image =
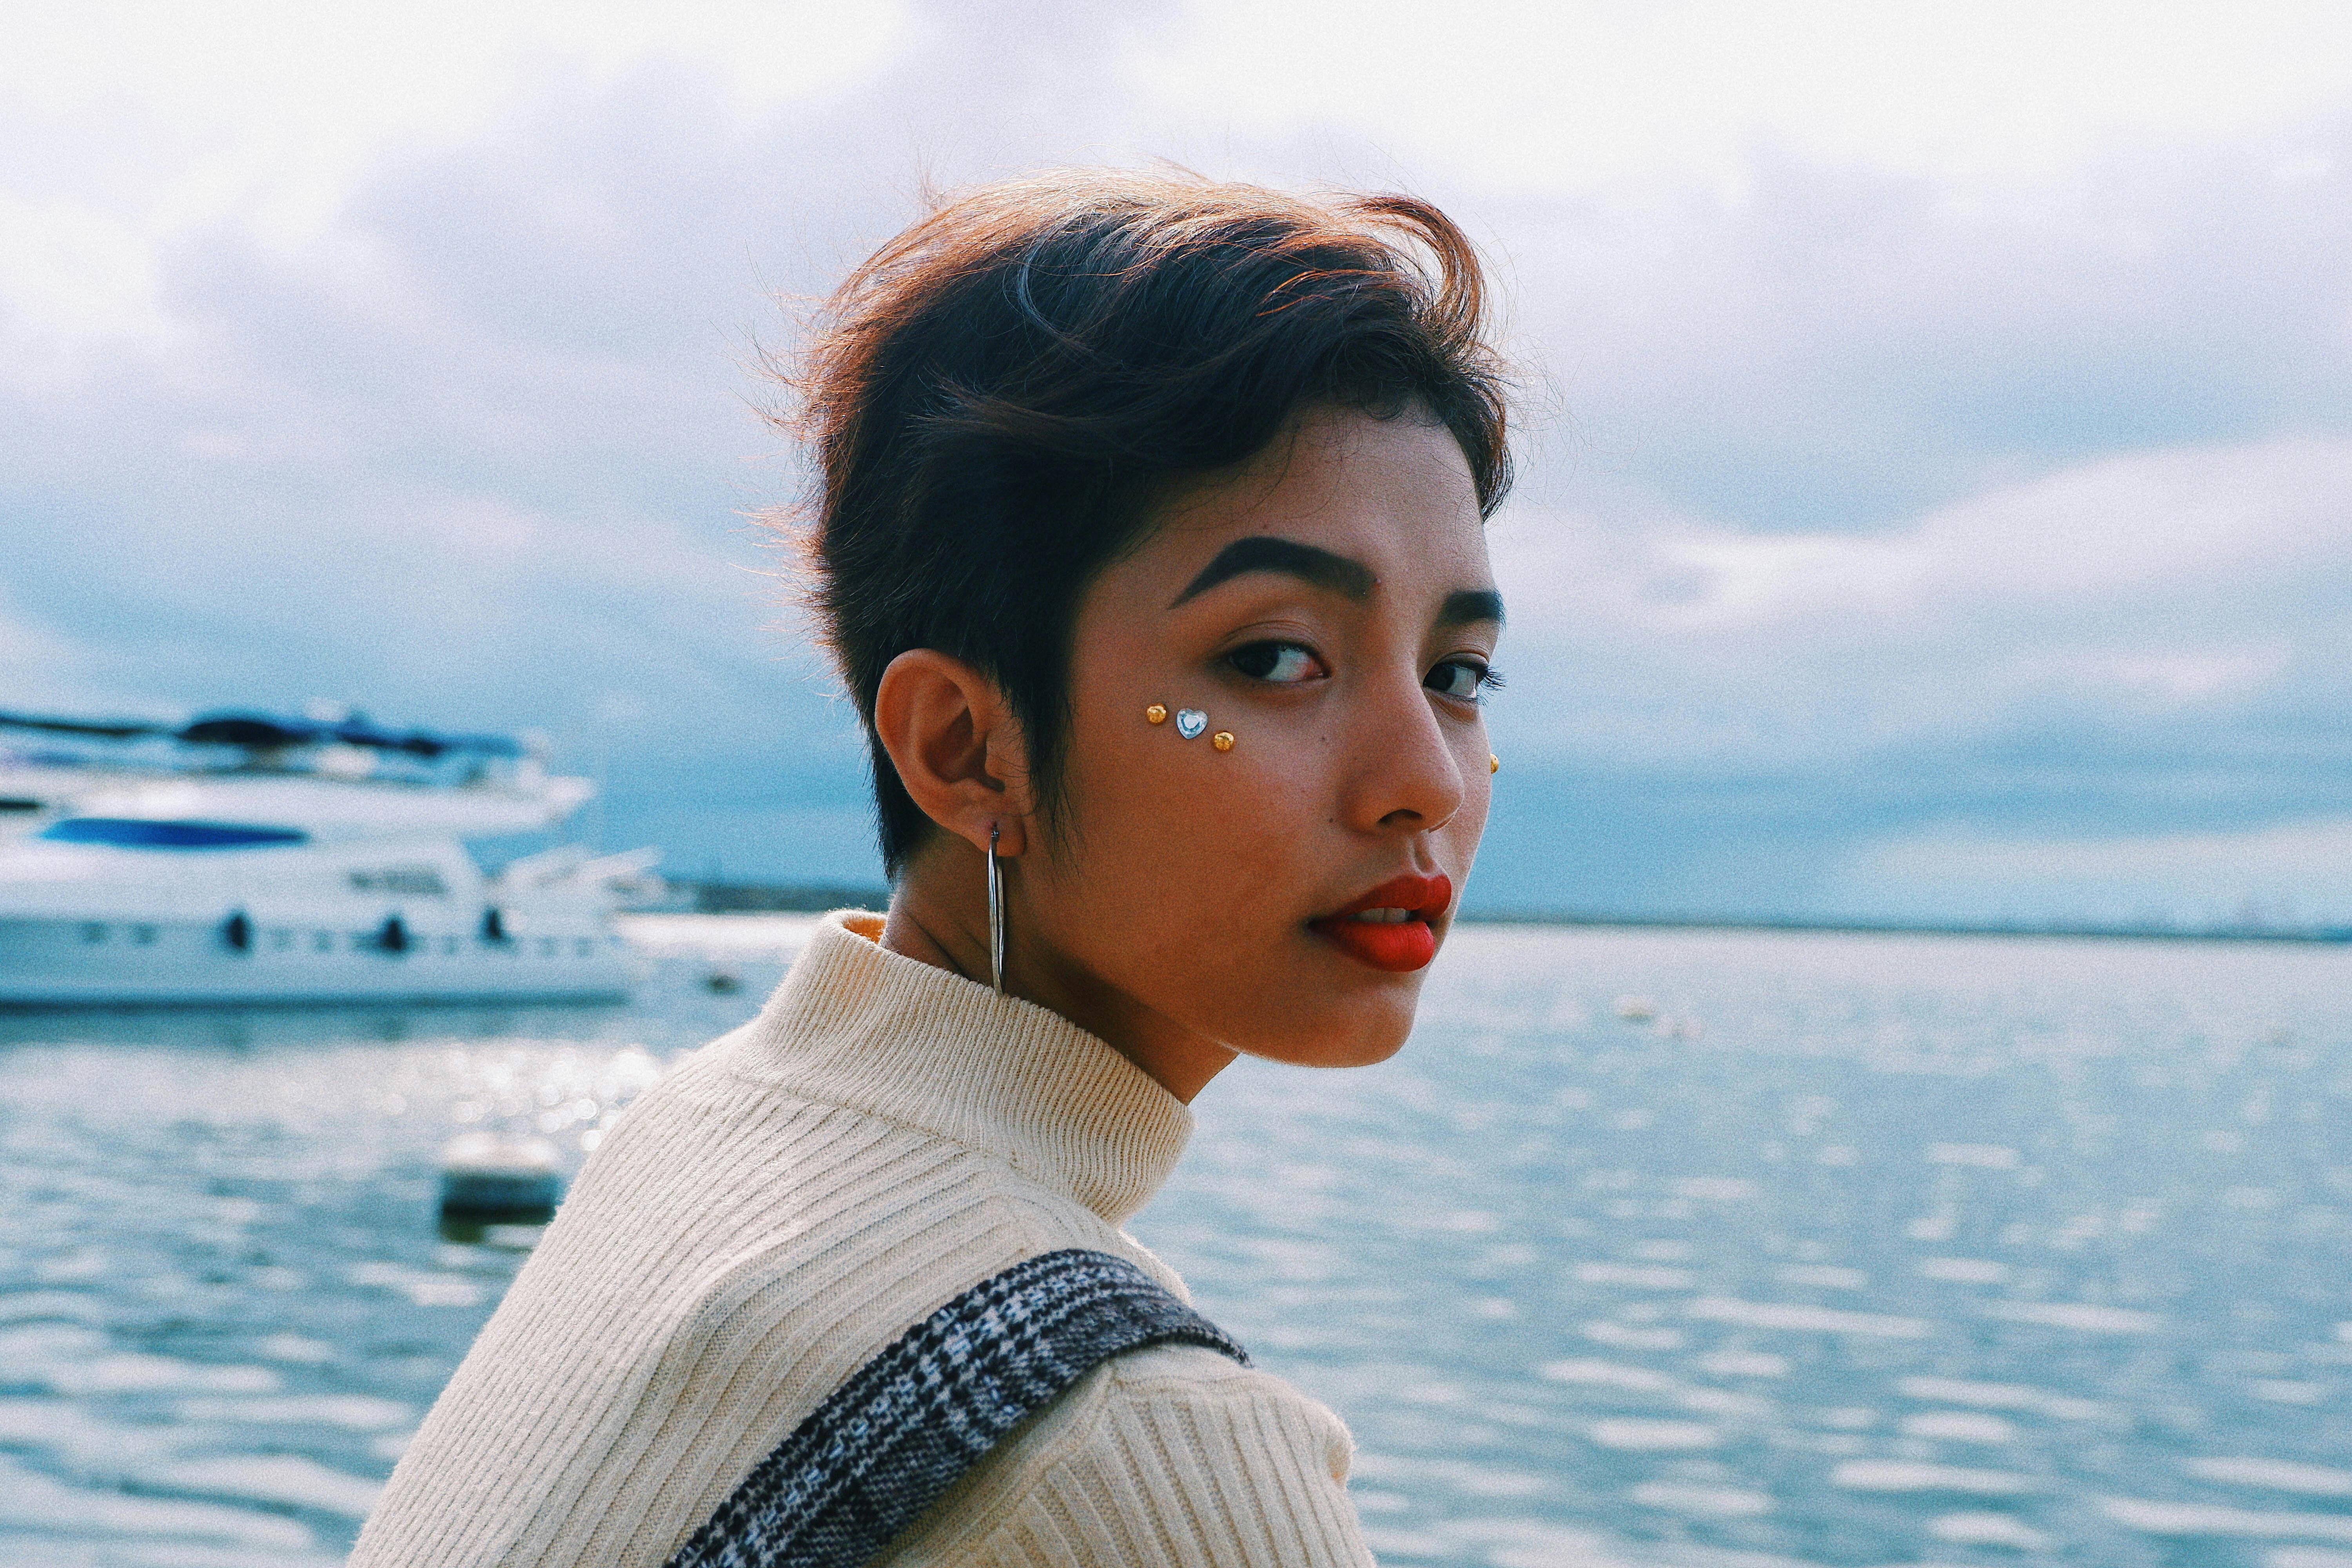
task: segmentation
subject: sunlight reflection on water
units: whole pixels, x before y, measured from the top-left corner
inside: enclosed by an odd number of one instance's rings
[[[2346,1266],[2352,1195],[2349,952],[2324,948],[1472,928],[1456,934],[1408,1051],[1381,1068],[1316,1075],[1244,1064],[1203,1096],[1196,1146],[1136,1232],[1183,1270],[1210,1314],[1348,1418],[1360,1446],[1355,1492],[1383,1562],[1423,1564],[2051,1563],[2352,1566],[2352,1285]],[[552,1138],[571,1155],[670,1059],[749,1015],[802,924],[649,923],[656,972],[635,1007],[0,1016],[0,1559],[14,1563],[315,1563],[338,1560],[401,1446],[511,1276],[529,1233],[446,1242],[432,1226],[436,1152],[454,1131],[483,1126]]]

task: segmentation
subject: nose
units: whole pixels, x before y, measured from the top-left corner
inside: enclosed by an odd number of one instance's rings
[[[1463,805],[1465,790],[1463,773],[1427,693],[1416,677],[1393,690],[1384,682],[1381,700],[1370,704],[1351,739],[1355,754],[1345,812],[1349,826],[1363,832],[1431,832],[1447,824]]]

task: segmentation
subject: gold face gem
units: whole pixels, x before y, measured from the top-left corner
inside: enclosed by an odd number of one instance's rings
[[[1230,731],[1219,731],[1212,736],[1212,743],[1215,750],[1221,752],[1232,751],[1235,742],[1235,738]]]
[[[1145,716],[1150,723],[1156,725],[1163,723],[1168,716],[1168,710],[1163,704],[1154,703],[1148,706],[1145,710]]]
[[[1490,774],[1499,771],[1499,757],[1490,752]]]

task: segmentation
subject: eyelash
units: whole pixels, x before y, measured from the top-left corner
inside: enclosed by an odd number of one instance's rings
[[[1225,662],[1244,676],[1271,684],[1300,684],[1310,676],[1288,680],[1275,680],[1274,672],[1283,653],[1293,651],[1302,654],[1316,671],[1326,674],[1321,660],[1305,645],[1295,641],[1271,639],[1245,646],[1226,656]],[[1248,665],[1259,662],[1258,656],[1270,656],[1264,669],[1253,669]]]
[[[1454,658],[1438,662],[1423,684],[1457,701],[1482,702],[1485,693],[1499,689],[1505,684],[1502,673],[1482,661],[1465,658]],[[1328,673],[1313,651],[1302,643],[1282,640],[1267,640],[1242,647],[1226,656],[1226,663],[1246,677],[1272,684],[1300,684],[1313,676],[1302,676],[1294,679],[1277,680],[1273,678],[1282,654],[1294,651],[1301,655],[1319,672]],[[1441,671],[1456,667],[1473,671],[1474,688],[1469,694],[1456,694],[1444,691],[1431,679]],[[1264,668],[1251,668],[1250,665],[1262,663]]]
[[[1465,658],[1454,658],[1441,661],[1430,672],[1431,678],[1450,668],[1465,668],[1474,672],[1474,689],[1465,696],[1441,691],[1441,695],[1452,696],[1454,700],[1483,702],[1486,693],[1502,688],[1505,682],[1502,673],[1482,661]],[[1426,677],[1423,685],[1438,689]]]

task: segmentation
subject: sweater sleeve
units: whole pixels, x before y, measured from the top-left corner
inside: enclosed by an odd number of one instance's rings
[[[1140,1568],[1370,1568],[1371,1562],[1345,1489],[1351,1444],[1339,1418],[1289,1384],[1198,1347],[1170,1346],[1115,1358],[1004,1441],[877,1562],[891,1568],[1089,1568],[1112,1563]]]

